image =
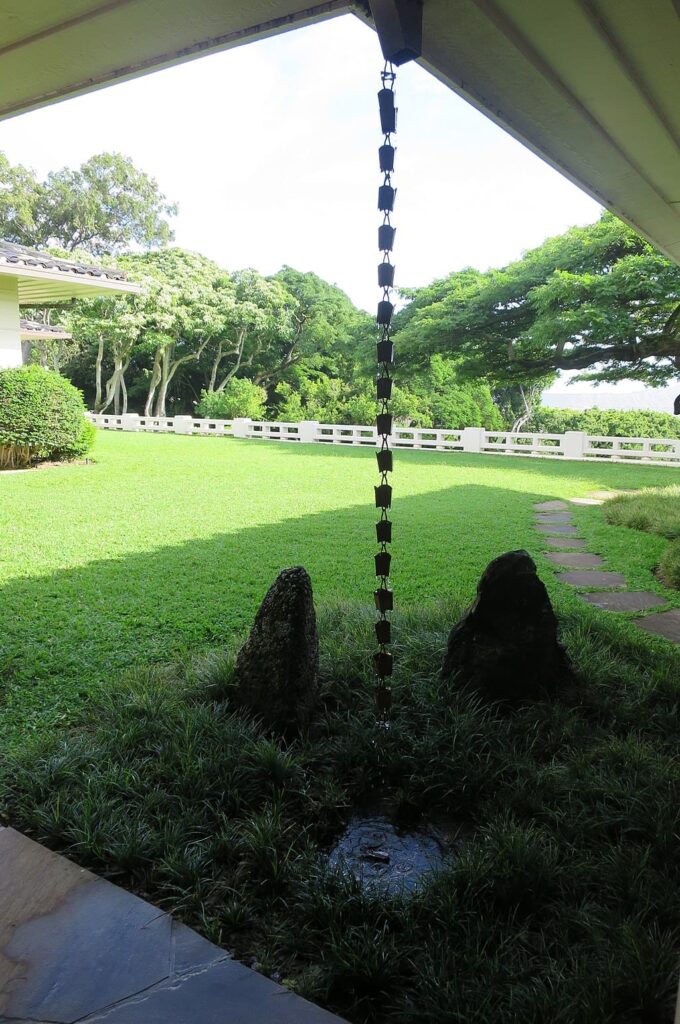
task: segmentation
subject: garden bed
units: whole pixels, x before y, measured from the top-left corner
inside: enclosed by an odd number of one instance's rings
[[[439,671],[448,628],[458,610],[443,606],[397,618],[395,711],[388,731],[375,726],[369,663],[370,613],[348,605],[321,609],[322,704],[305,738],[288,745],[229,707],[233,654],[223,650],[179,666],[136,673],[96,702],[82,727],[5,760],[2,787],[5,819],[39,840],[171,911],[251,965],[353,1021],[409,1024],[482,1021],[671,1021],[680,941],[679,770],[677,756],[678,657],[670,651],[651,655],[644,639],[575,614],[563,620],[563,636],[577,668],[577,680],[553,699],[509,710],[440,682]],[[459,849],[411,892],[364,885],[327,855],[377,784],[412,830],[432,820],[454,820],[466,829]]]

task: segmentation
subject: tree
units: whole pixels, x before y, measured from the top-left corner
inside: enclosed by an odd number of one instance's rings
[[[275,276],[274,280],[281,282],[298,303],[292,310],[294,328],[291,347],[284,360],[283,371],[288,366],[303,363],[310,369],[348,380],[354,376],[357,362],[363,355],[362,347],[373,356],[373,344],[367,340],[375,341],[375,323],[370,315],[356,308],[350,299],[340,288],[325,281],[312,272],[302,272],[285,265]]]
[[[95,387],[94,412],[104,412],[113,404],[115,415],[125,414],[129,405],[125,378],[135,346],[140,342],[143,319],[143,302],[117,295],[117,297],[99,297],[79,301],[63,313],[62,317],[77,344],[82,348],[94,353]],[[103,386],[102,381],[105,358],[110,368],[110,374]]]
[[[179,368],[187,363],[197,363],[210,341],[221,336],[233,307],[233,289],[228,275],[206,257],[175,248],[142,255],[125,257],[120,264],[142,283],[142,295],[135,300],[141,314],[140,343],[152,359],[144,415],[165,416],[168,390]]]
[[[252,269],[234,272],[229,281],[230,297],[225,299],[222,327],[216,332],[206,353],[210,368],[206,391],[222,392],[234,376],[248,371],[257,385],[270,386],[295,362],[295,333],[293,315],[297,302],[280,281],[265,278]]]
[[[12,167],[5,154],[0,152],[0,237],[15,244],[36,245],[36,230],[35,213],[42,189],[33,172],[20,165]]]
[[[418,294],[400,333],[402,344],[414,351],[433,350],[455,355],[463,373],[498,384],[533,384],[557,370],[579,370],[579,379],[610,381],[633,378],[656,386],[680,375],[680,269],[614,216],[605,212],[597,223],[550,239],[505,268],[478,275],[467,270],[442,282],[436,301],[424,301]]]
[[[116,255],[132,247],[153,248],[167,244],[173,237],[167,218],[177,213],[176,205],[168,203],[154,179],[136,167],[130,159],[116,153],[103,153],[92,157],[77,169],[66,168],[50,173],[45,182],[39,182],[33,172],[20,166],[12,167],[4,154],[0,154],[0,236],[10,241],[36,248],[60,247],[71,253],[79,248],[91,256]]]

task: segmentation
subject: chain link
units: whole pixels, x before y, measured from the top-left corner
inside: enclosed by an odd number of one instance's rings
[[[382,297],[378,304],[377,321],[379,329],[377,347],[378,374],[376,382],[378,410],[376,422],[379,445],[377,456],[380,483],[375,488],[375,504],[381,511],[375,528],[379,550],[375,557],[375,573],[379,580],[378,587],[374,593],[378,619],[374,627],[379,648],[374,657],[374,665],[377,678],[376,703],[379,720],[386,725],[391,707],[391,688],[389,684],[393,666],[393,656],[389,648],[391,641],[391,625],[389,614],[393,608],[393,593],[389,586],[391,555],[388,547],[392,538],[392,524],[388,515],[392,499],[392,488],[389,481],[393,466],[393,456],[389,441],[392,431],[392,417],[390,411],[394,350],[391,338],[391,321],[394,308],[390,297],[394,280],[394,267],[391,260],[395,231],[390,222],[397,190],[391,185],[395,151],[391,137],[396,131],[395,83],[396,75],[392,64],[388,62],[381,73],[381,89],[378,95],[383,142],[379,150],[380,168],[384,179],[378,195],[378,207],[383,216],[378,242],[383,258],[378,268],[378,283],[382,290]]]

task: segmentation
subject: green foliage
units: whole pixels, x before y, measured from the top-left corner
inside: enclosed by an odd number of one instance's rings
[[[525,253],[521,259],[501,269],[481,273],[467,269],[412,294],[412,303],[396,320],[399,344],[410,360],[421,360],[434,350],[459,359],[461,370],[471,377],[488,379],[493,385],[541,380],[558,369],[582,371],[582,379],[605,380],[634,379],[659,385],[677,376],[680,366],[680,269],[614,216],[605,212],[596,224],[570,230]]]
[[[680,940],[680,888],[677,732],[678,656],[653,648],[642,634],[624,637],[614,622],[582,606],[562,615],[562,636],[577,672],[577,683],[549,699],[506,713],[440,681],[441,650],[461,605],[431,603],[396,615],[395,707],[388,733],[375,728],[370,660],[372,612],[356,603],[328,604],[319,609],[322,703],[311,731],[292,748],[231,709],[231,671],[212,656],[134,672],[123,684],[109,677],[80,727],[6,757],[0,769],[0,796],[4,820],[78,862],[149,897],[263,972],[281,976],[286,986],[359,1024],[470,1022],[663,1022],[671,1020],[677,985],[677,953]],[[326,853],[356,807],[375,795],[375,780],[397,820],[402,807],[418,822],[434,820],[457,837],[448,864],[411,897],[364,889],[353,877],[327,866]]]
[[[592,408],[585,410],[578,410],[541,407],[535,412],[526,429],[549,433],[562,433],[566,431],[582,431],[589,434],[616,437],[649,437],[673,439],[680,438],[680,418],[669,414],[644,410],[633,410],[629,411]]]
[[[84,416],[85,409],[80,392],[64,377],[35,365],[30,365],[13,369],[0,370],[0,465],[15,467],[49,459],[66,460],[82,457],[92,446],[94,439],[94,429]]]
[[[659,572],[662,579],[670,586],[680,589],[680,486],[671,486],[666,488],[652,489],[643,489],[634,494],[622,494],[607,502],[605,506],[605,517],[608,523],[656,534],[667,539],[671,542],[662,554],[659,564]]]
[[[238,417],[248,417],[255,420],[260,420],[264,417],[267,395],[265,389],[244,378],[232,377],[221,392],[212,392],[202,391],[199,402],[196,408],[196,415],[201,417],[231,419]]]
[[[488,384],[481,382],[474,384],[461,379],[460,369],[453,360],[434,354],[430,360],[429,372],[425,378],[425,393],[429,397],[432,414],[432,425],[438,427],[462,428],[468,426],[479,426],[488,429],[502,429],[504,424],[500,411],[495,405]]]
[[[12,167],[4,154],[0,155],[0,237],[31,247],[59,246],[71,252],[79,249],[96,256],[119,253],[132,246],[153,247],[166,244],[173,236],[166,218],[178,212],[176,206],[167,202],[154,179],[134,166],[130,159],[116,153],[103,153],[92,157],[77,169],[66,168],[50,173],[45,182],[39,182],[33,173],[20,166]]]

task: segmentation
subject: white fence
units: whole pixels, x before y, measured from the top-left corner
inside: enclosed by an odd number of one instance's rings
[[[646,463],[680,466],[680,440],[631,437],[609,437],[570,431],[563,434],[549,434],[532,432],[488,431],[474,426],[457,430],[393,427],[392,446],[396,448],[477,453],[487,453],[567,459]],[[376,426],[324,424],[314,421],[290,422],[259,421],[243,418],[230,420],[197,418],[188,416],[158,418],[141,416],[135,414],[115,415],[87,414],[92,423],[103,429],[225,436],[250,439],[262,439],[304,443],[323,443],[375,447],[377,442]]]

